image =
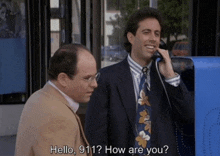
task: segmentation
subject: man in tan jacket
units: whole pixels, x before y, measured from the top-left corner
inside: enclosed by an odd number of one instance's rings
[[[71,156],[79,155],[81,156],[92,155],[90,148],[83,131],[80,120],[76,113],[80,103],[85,103],[89,101],[92,93],[97,86],[97,80],[98,76],[97,72],[95,59],[86,47],[80,44],[70,44],[62,46],[60,49],[58,49],[50,60],[50,64],[48,74],[49,76],[49,80],[42,89],[39,90],[30,96],[24,107],[20,120],[18,129],[15,154],[17,156],[40,156],[63,155],[73,155]]]

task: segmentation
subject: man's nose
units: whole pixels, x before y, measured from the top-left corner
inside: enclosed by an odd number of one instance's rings
[[[152,33],[150,36],[150,41],[156,41],[156,37],[155,34]]]
[[[97,85],[97,80],[95,79],[93,79],[92,83],[91,81],[91,85],[93,88],[97,88],[98,84]]]

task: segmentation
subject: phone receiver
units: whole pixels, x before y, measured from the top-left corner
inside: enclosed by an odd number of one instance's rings
[[[155,60],[158,58],[160,58],[161,61],[163,58],[161,54],[157,51],[156,51],[153,56],[152,59]],[[167,47],[166,43],[162,40],[160,40],[160,43],[159,48],[163,49],[167,49]]]
[[[153,56],[152,59],[155,60],[158,58],[160,58],[161,61],[163,58],[161,54],[157,51],[156,51]]]

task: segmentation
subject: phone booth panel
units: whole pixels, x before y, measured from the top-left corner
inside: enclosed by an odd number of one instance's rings
[[[180,74],[183,81],[190,92],[194,96],[195,112],[195,120],[194,124],[189,125],[185,125],[181,127],[176,128],[176,133],[179,150],[179,153],[183,156],[187,155],[188,156],[211,156],[220,155],[220,79],[220,57],[173,57],[172,62],[174,70]]]
[[[220,75],[220,57],[193,57],[192,59],[194,64],[195,72],[195,132],[196,156],[203,156],[220,155],[220,81],[219,83]]]

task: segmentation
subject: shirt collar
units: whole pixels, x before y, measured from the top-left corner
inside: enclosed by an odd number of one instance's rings
[[[136,62],[131,58],[130,53],[127,58],[128,62],[129,65],[131,70],[136,74],[142,74],[142,69],[143,67]],[[150,71],[150,68],[152,64],[152,60],[148,65],[145,66],[149,69],[148,72]]]
[[[53,83],[49,80],[48,83],[56,89],[62,94],[69,104],[72,110],[76,113],[76,111],[77,111],[79,107],[79,103],[76,102],[63,92]]]

